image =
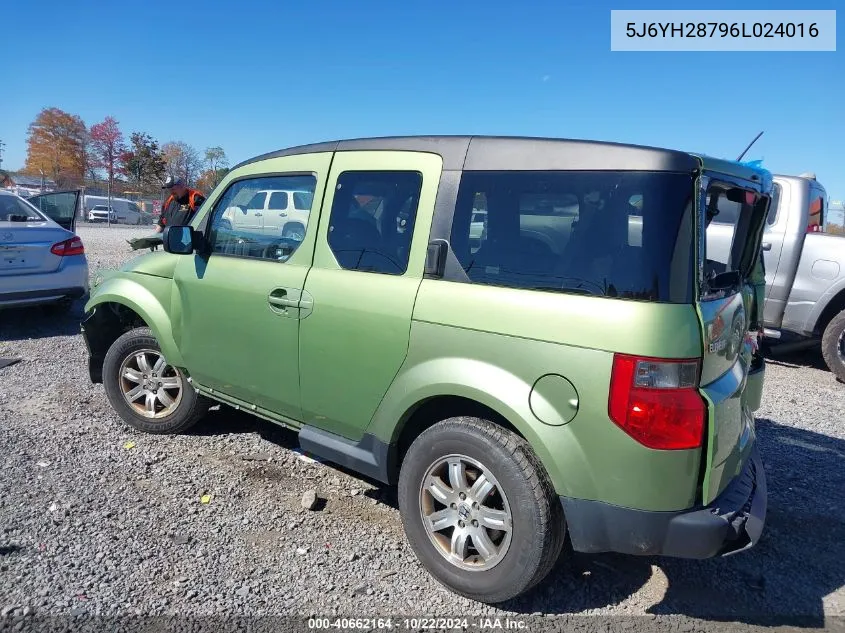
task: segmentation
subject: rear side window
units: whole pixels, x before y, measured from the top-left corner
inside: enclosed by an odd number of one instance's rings
[[[297,210],[310,210],[313,202],[313,192],[297,191],[293,192],[294,208]]]
[[[21,222],[32,221],[43,221],[43,219],[34,208],[16,196],[0,194],[0,221],[17,221]]]
[[[270,199],[268,207],[270,209],[286,209],[288,205],[288,193],[283,191],[279,192],[271,192]]]
[[[782,190],[781,184],[773,183],[772,196],[767,217],[767,224],[771,226],[775,224],[777,220]]]
[[[809,206],[808,223],[807,232],[819,232],[823,231],[825,224],[827,212],[826,197],[826,193],[822,188],[811,186],[809,190]]]
[[[387,274],[402,275],[407,270],[414,227],[423,177],[419,172],[401,171],[378,172],[362,171],[342,172],[338,179],[331,211],[328,239],[329,245],[339,265],[344,269]]]
[[[470,282],[551,292],[571,293],[659,302],[685,303],[691,301],[692,275],[692,177],[688,174],[642,172],[551,172],[517,171],[509,172],[463,172],[451,234],[451,246]]]

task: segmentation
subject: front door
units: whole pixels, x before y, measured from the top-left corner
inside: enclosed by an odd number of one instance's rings
[[[81,190],[75,190],[57,191],[35,195],[26,199],[51,219],[67,230],[74,231],[79,207]]]
[[[223,221],[224,212],[231,207],[245,205],[255,198],[256,192],[271,189],[305,188],[315,193],[313,200],[321,201],[332,153],[284,157],[261,163],[260,172],[253,177],[241,172],[210,206],[206,232],[210,245],[210,254],[182,258],[174,274],[179,301],[173,314],[181,314],[179,331],[174,333],[189,373],[199,384],[276,415],[295,420],[301,420],[298,343],[301,319],[308,314],[307,307],[300,308],[301,293],[311,264],[319,214],[317,208],[301,241],[261,234]],[[196,226],[205,222],[207,218],[197,218]]]
[[[360,152],[338,152],[333,162],[317,239],[314,263],[304,287],[313,306],[312,313],[301,321],[301,382],[304,422],[353,439],[359,439],[404,361],[408,350],[412,312],[417,292],[421,282],[434,203],[442,166],[440,155],[405,152]],[[403,227],[396,219],[405,218]]]

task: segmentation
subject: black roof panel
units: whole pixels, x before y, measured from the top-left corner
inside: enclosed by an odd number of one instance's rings
[[[273,158],[314,152],[375,150],[388,151],[419,151],[439,154],[443,158],[445,170],[575,170],[579,171],[604,170],[692,171],[699,167],[699,160],[686,152],[643,146],[597,141],[531,137],[481,136],[409,136],[405,137],[378,137],[342,140],[292,147],[265,154],[243,162],[235,167]]]

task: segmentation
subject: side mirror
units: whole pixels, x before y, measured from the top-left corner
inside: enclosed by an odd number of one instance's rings
[[[448,252],[448,242],[441,239],[430,241],[427,248],[424,273],[426,277],[435,278],[442,278],[445,272],[446,257]]]
[[[165,228],[162,236],[163,248],[165,252],[176,254],[188,255],[194,253],[195,234],[191,226],[171,226]]]

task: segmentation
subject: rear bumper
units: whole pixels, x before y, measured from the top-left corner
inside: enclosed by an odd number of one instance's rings
[[[657,512],[632,509],[593,501],[561,497],[572,545],[576,551],[591,553],[614,552],[637,555],[660,555],[682,558],[702,559],[733,554],[750,548],[759,541],[764,528],[767,505],[767,493],[764,467],[756,445],[743,470],[710,505],[677,512]]]
[[[82,297],[88,292],[87,287],[72,287],[68,288],[54,288],[39,290],[4,293],[0,294],[0,308],[10,308],[31,306],[55,302],[64,299],[76,299]]]
[[[89,292],[89,269],[85,255],[65,256],[56,270],[48,272],[8,275],[0,276],[0,308],[19,307],[53,302],[66,298],[80,298]]]

